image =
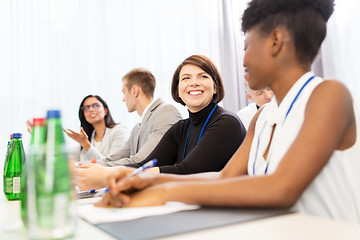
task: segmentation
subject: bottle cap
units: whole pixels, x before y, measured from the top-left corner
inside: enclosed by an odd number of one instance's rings
[[[10,138],[11,141],[13,137],[11,133]]]
[[[33,125],[36,126],[44,126],[45,124],[45,122],[46,118],[33,118]]]
[[[14,138],[22,138],[22,134],[20,133],[13,133],[12,136]]]
[[[60,118],[61,116],[60,110],[48,110],[47,113],[47,118]]]

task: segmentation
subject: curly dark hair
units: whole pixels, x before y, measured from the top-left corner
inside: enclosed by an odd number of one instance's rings
[[[326,23],[333,12],[334,8],[334,0],[253,0],[248,4],[248,8],[244,12],[242,19],[242,28],[243,32],[247,32],[251,28],[255,26],[259,26],[260,33],[266,35],[279,26],[284,26],[290,33],[294,43],[298,59],[301,63],[310,64],[312,63],[317,54],[321,44],[325,37],[326,33]]]
[[[107,113],[105,117],[105,123],[107,128],[113,128],[116,124],[114,121],[110,112],[110,110],[107,104],[100,96],[96,95],[89,95],[85,97],[80,104],[79,111],[78,113],[81,126],[84,130],[88,136],[88,140],[91,141],[91,136],[94,129],[94,128],[90,123],[86,121],[82,108],[84,101],[90,97],[94,97],[100,101],[105,109],[107,109]]]

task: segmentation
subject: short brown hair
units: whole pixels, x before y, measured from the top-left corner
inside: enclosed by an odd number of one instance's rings
[[[221,77],[214,63],[208,58],[204,56],[200,55],[192,55],[183,61],[177,68],[173,76],[172,82],[171,89],[172,96],[175,101],[183,105],[185,105],[185,104],[179,96],[178,91],[179,79],[179,75],[181,70],[183,66],[188,65],[194,65],[201,68],[203,70],[208,74],[210,75],[213,80],[215,84],[216,90],[216,94],[213,95],[213,101],[217,103],[218,103],[224,98],[225,94],[223,85]]]
[[[133,85],[138,85],[142,90],[147,97],[152,98],[154,94],[154,92],[156,85],[156,80],[152,73],[149,71],[145,69],[141,68],[136,68],[127,73],[123,78],[123,80],[126,80],[126,87],[130,90]]]

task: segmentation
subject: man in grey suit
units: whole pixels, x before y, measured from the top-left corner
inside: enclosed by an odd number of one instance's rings
[[[143,69],[134,69],[123,77],[123,87],[122,91],[124,95],[123,101],[125,102],[129,112],[137,111],[137,113],[142,117],[140,123],[134,126],[129,139],[119,153],[108,158],[103,163],[103,165],[114,166],[140,162],[148,156],[158,143],[167,130],[176,122],[180,120],[181,116],[177,109],[172,105],[164,103],[160,98],[154,101],[153,99],[153,95],[155,87],[155,79],[151,73]]]
[[[181,116],[178,110],[172,105],[164,103],[161,99],[154,100],[153,96],[156,84],[155,77],[148,71],[144,69],[133,69],[123,77],[123,86],[122,91],[124,95],[123,100],[126,104],[128,111],[131,112],[137,111],[141,118],[138,124],[133,127],[130,137],[123,148],[117,153],[112,155],[107,158],[102,158],[97,162],[105,166],[119,166],[130,163],[140,162],[148,156],[158,143],[167,130],[176,122],[180,120]],[[103,167],[98,164],[84,164],[81,170],[74,172],[77,176],[77,184],[81,190],[97,189],[105,186],[106,177],[110,175],[116,168]]]

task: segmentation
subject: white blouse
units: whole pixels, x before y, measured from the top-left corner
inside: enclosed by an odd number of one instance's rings
[[[80,162],[88,162],[92,160],[90,159],[96,158],[100,164],[102,159],[116,153],[120,151],[128,139],[129,135],[129,130],[125,125],[120,123],[112,128],[106,128],[103,138],[100,142],[95,142],[95,131],[93,131],[91,138],[91,146],[88,151],[82,149],[80,156]]]
[[[343,151],[335,151],[328,162],[303,193],[293,208],[295,210],[303,213],[308,214],[331,218],[337,220],[360,224],[360,130],[358,116],[354,106],[356,117],[356,124],[357,132],[355,145]],[[283,157],[291,146],[298,134],[303,123],[306,105],[313,91],[323,80],[319,77],[315,77],[306,85],[298,96],[296,101],[292,104],[298,93],[303,86],[314,73],[308,72],[301,77],[293,86],[278,107],[275,97],[262,111],[256,123],[255,131],[248,162],[248,171],[249,175],[261,175],[274,173]],[[274,123],[276,126],[266,160],[264,160],[263,155],[269,143],[272,130]]]

